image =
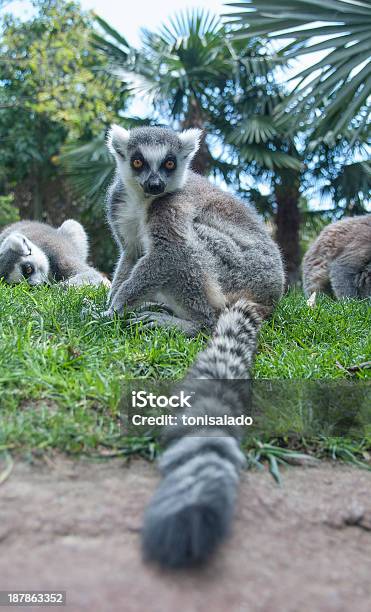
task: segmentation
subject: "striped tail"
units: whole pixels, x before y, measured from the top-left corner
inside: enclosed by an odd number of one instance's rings
[[[169,431],[170,445],[160,459],[160,468],[163,478],[145,513],[143,533],[143,548],[145,557],[168,567],[184,567],[199,564],[206,560],[229,530],[234,510],[240,471],[245,462],[238,440],[240,429],[231,427],[200,430],[181,427]],[[262,320],[256,304],[240,299],[221,314],[213,336],[208,346],[198,357],[186,378],[185,384],[189,391],[197,389],[192,407],[186,414],[199,415],[237,415],[243,412],[244,399],[240,392],[241,386],[245,388],[256,348],[257,336]],[[225,385],[228,381],[246,381],[235,386]]]

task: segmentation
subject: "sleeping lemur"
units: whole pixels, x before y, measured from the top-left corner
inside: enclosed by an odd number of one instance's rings
[[[116,161],[118,174],[108,196],[108,219],[121,252],[110,293],[107,314],[111,316],[149,301],[165,302],[166,312],[143,311],[136,319],[149,326],[158,325],[178,329],[191,336],[202,330],[213,331],[212,339],[188,374],[188,385],[193,379],[213,381],[206,394],[199,393],[192,408],[198,415],[210,411],[216,416],[241,410],[236,393],[223,393],[220,386],[222,380],[248,379],[261,322],[284,292],[284,272],[279,250],[256,213],[233,196],[223,191],[189,169],[190,163],[199,146],[200,130],[192,129],[178,134],[169,129],[150,127],[127,130],[113,125],[108,138],[108,146]],[[201,433],[196,428],[185,431],[180,429],[171,432],[171,443],[161,459],[163,480],[145,515],[143,545],[146,557],[168,566],[184,566],[204,561],[228,531],[233,511],[240,469],[244,462],[236,430],[216,428]]]
[[[0,234],[0,277],[10,284],[22,282],[25,278],[30,285],[37,285],[48,282],[49,280],[62,281],[71,286],[90,284],[97,285],[101,283],[107,284],[107,280],[97,271],[87,264],[88,252],[88,241],[86,233],[81,224],[69,218],[57,229],[46,224],[33,221],[23,221],[17,222],[5,228]]]
[[[365,215],[345,219],[329,225],[324,228],[308,250],[303,261],[303,284],[305,293],[309,296],[314,292],[326,292],[331,293],[337,298],[364,298],[371,297],[371,215]]]

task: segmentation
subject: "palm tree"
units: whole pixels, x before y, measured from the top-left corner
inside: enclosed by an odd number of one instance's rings
[[[153,105],[161,117],[167,117],[184,129],[192,126],[203,129],[208,126],[209,108],[212,99],[225,85],[226,80],[230,78],[232,67],[231,53],[225,43],[226,31],[219,19],[205,11],[192,11],[178,14],[157,32],[143,31],[142,36],[143,42],[140,51],[133,50],[129,57],[117,50],[122,47],[120,35],[101,20],[98,21],[103,33],[94,37],[94,44],[105,50],[111,71],[119,75],[131,86],[133,94],[146,97]],[[203,174],[207,173],[211,168],[212,156],[204,137],[199,151],[193,162],[194,169]]]
[[[370,43],[371,21],[371,0],[287,0],[277,3],[272,0],[245,0],[238,3],[230,3],[230,7],[238,7],[240,11],[229,15],[234,24],[234,35],[247,41],[257,36],[278,40],[291,39],[289,43],[280,51],[280,55],[287,60],[306,54],[323,51],[324,56],[297,74],[298,83],[287,102],[298,111],[312,111],[310,115],[314,130],[313,138],[325,138],[329,143],[334,142],[337,136],[351,129],[354,140],[365,128],[368,119],[367,102],[371,92],[371,48]]]

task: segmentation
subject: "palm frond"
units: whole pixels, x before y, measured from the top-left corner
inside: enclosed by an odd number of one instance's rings
[[[271,116],[252,115],[240,123],[237,130],[235,130],[234,141],[236,145],[257,143],[255,144],[265,143],[273,138],[277,135],[277,129]]]
[[[344,165],[336,176],[329,185],[330,190],[336,203],[342,203],[355,214],[365,211],[365,205],[370,203],[371,185],[371,163],[366,161],[360,161]]]
[[[228,16],[233,25],[233,35],[239,38],[247,39],[258,36],[265,36],[270,39],[291,40],[280,52],[282,57],[287,60],[309,53],[321,52],[326,54],[294,77],[299,80],[289,100],[299,112],[309,106],[318,108],[321,112],[315,120],[315,136],[320,137],[331,131],[335,136],[347,128],[363,128],[369,120],[367,105],[371,92],[371,48],[369,43],[371,27],[371,0],[284,0],[278,4],[270,0],[245,0],[245,2],[231,3],[230,6],[241,10]],[[317,76],[308,83],[308,77],[318,72]]]
[[[123,36],[103,19],[97,15],[94,15],[94,19],[98,29],[90,35],[90,39],[92,46],[104,54],[109,65],[124,65],[128,64],[130,58],[132,58],[134,51]]]
[[[101,135],[90,142],[81,146],[70,146],[66,148],[59,158],[63,173],[68,179],[72,187],[77,194],[86,198],[91,207],[103,204],[107,189],[113,179],[115,166],[114,161],[106,146],[104,135]]]
[[[278,169],[290,169],[296,171],[300,171],[303,163],[298,159],[287,153],[279,150],[275,150],[261,144],[253,143],[255,144],[245,144],[239,146],[239,153],[242,159],[251,164],[257,165],[269,171],[274,171]]]

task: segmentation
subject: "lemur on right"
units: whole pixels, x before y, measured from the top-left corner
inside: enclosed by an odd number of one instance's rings
[[[364,298],[371,297],[371,215],[364,215],[345,219],[331,224],[325,227],[307,251],[303,261],[303,282],[304,292],[308,296],[315,292],[323,292],[332,294],[337,298]]]

